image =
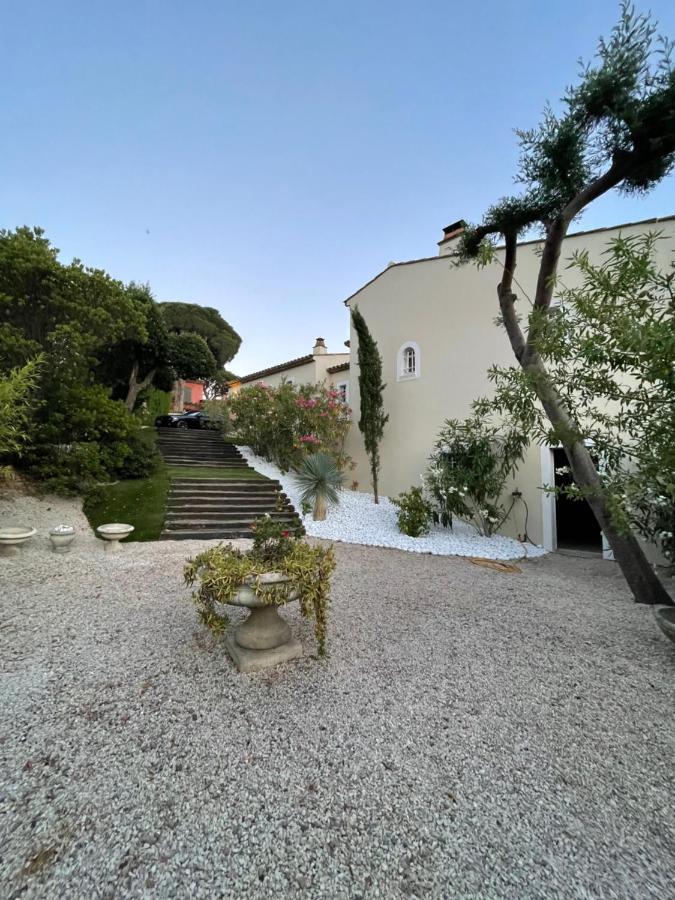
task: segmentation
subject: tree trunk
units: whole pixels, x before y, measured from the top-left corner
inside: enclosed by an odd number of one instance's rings
[[[579,437],[572,418],[549,381],[547,370],[536,352],[531,351],[521,363],[524,369],[536,376],[533,381],[538,396],[551,423],[557,431],[568,458],[575,483],[580,488],[611,548],[636,602],[651,605],[664,604],[673,606],[673,601],[649,563],[640,544],[632,533],[619,530],[613,522],[607,495],[589,450]]]
[[[646,557],[637,540],[632,533],[619,531],[614,524],[603,486],[588,448],[580,441],[570,443],[563,441],[563,446],[567,455],[575,482],[581,489],[610,546],[637,603],[655,605],[660,604],[673,605],[673,600],[665,589]]]
[[[139,366],[138,362],[134,362],[129,380],[129,386],[125,404],[130,412],[133,411],[139,393],[150,385],[155,374],[155,369],[151,370],[149,374],[143,379],[139,381],[138,376]]]
[[[371,473],[372,481],[374,496],[374,503],[379,505],[378,480],[378,471],[376,466],[372,465],[371,468]]]
[[[313,514],[313,519],[316,521],[324,521],[326,518],[326,501],[324,496],[320,494],[316,494]]]
[[[504,271],[497,291],[504,324],[515,356],[522,368],[533,376],[532,385],[567,454],[574,480],[581,489],[612,550],[636,602],[651,605],[673,605],[673,601],[646,558],[643,550],[632,533],[623,533],[614,525],[607,495],[591,455],[580,437],[572,415],[563,403],[556,389],[551,383],[548,372],[536,349],[535,330],[531,319],[529,333],[526,340],[515,311],[516,296],[511,289],[516,265],[517,237],[516,232],[506,235]],[[545,311],[549,309],[554,286],[560,250],[568,222],[560,221],[549,228],[540,266],[535,306]]]

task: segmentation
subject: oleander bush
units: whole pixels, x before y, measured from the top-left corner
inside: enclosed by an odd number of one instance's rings
[[[471,523],[482,536],[491,536],[501,527],[510,514],[513,503],[504,505],[502,498],[507,481],[523,457],[528,438],[519,430],[492,424],[478,416],[463,421],[447,420],[440,432],[423,479],[424,496],[431,507],[433,520],[445,527],[452,527],[454,517]]]
[[[326,453],[334,458],[338,470],[343,471],[351,463],[344,447],[350,423],[351,409],[341,401],[337,392],[322,385],[297,385],[285,383],[275,388],[260,383],[242,389],[225,402],[231,426],[241,442],[250,447],[255,453],[276,464],[284,471],[298,468],[306,456],[318,452]]]

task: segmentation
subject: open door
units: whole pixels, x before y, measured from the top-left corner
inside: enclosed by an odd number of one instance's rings
[[[557,536],[557,549],[602,555],[603,550],[602,532],[592,511],[585,500],[575,500],[558,493],[555,497],[555,525]],[[573,478],[569,469],[569,463],[563,448],[553,448],[555,479],[555,487],[560,488],[573,484]]]

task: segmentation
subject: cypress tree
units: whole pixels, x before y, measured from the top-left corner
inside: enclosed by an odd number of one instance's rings
[[[379,503],[378,484],[378,476],[380,467],[379,446],[389,416],[384,414],[382,395],[386,385],[382,383],[382,360],[375,342],[361,313],[356,306],[352,311],[352,322],[358,338],[358,351],[360,406],[359,428],[363,436],[365,448],[370,461],[371,477],[375,503]]]

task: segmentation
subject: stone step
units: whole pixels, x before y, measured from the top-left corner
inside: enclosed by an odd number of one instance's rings
[[[279,480],[269,479],[262,476],[255,478],[240,478],[230,477],[222,479],[216,478],[202,478],[190,476],[178,476],[171,479],[172,485],[188,486],[195,485],[220,485],[224,486],[247,485],[257,486],[256,487],[273,485],[280,486]]]
[[[221,481],[219,479],[214,487],[200,484],[182,485],[171,484],[171,493],[182,494],[193,492],[205,494],[271,494],[280,492],[278,486],[263,482],[251,481],[253,486],[249,489],[242,482],[229,487],[226,486],[226,480]]]
[[[208,448],[215,447],[225,449],[231,452],[240,452],[237,446],[218,439],[192,438],[188,435],[175,434],[158,437],[157,441],[158,445],[169,446],[173,446],[177,445],[184,446],[199,446]]]
[[[293,509],[288,508],[282,511],[272,509],[262,512],[254,510],[210,511],[189,511],[188,513],[174,512],[167,513],[164,525],[164,529],[173,528],[179,525],[196,525],[212,523],[222,524],[234,522],[252,524],[264,516],[268,516],[275,521],[295,521],[297,518]]]
[[[205,466],[216,465],[219,463],[226,463],[233,466],[239,466],[244,469],[248,468],[246,460],[237,458],[236,456],[205,456],[199,452],[193,455],[189,453],[163,453],[164,461],[168,463],[183,460],[187,460],[193,463],[199,463]]]
[[[186,444],[206,446],[211,446],[211,445],[236,449],[235,445],[228,443],[217,437],[210,437],[195,435],[189,433],[172,432],[168,432],[158,436],[157,441],[158,444]]]
[[[196,530],[206,528],[226,528],[230,526],[235,527],[248,528],[250,532],[250,526],[256,523],[257,517],[235,517],[231,518],[216,518],[210,519],[206,518],[194,519],[187,518],[166,520],[164,527],[164,531],[182,530],[188,528]],[[297,517],[290,515],[273,515],[274,521],[284,524],[294,525],[298,523]]]
[[[161,533],[160,540],[225,540],[252,539],[252,531],[248,528],[232,527],[234,528],[194,529],[187,528],[179,531],[165,531]]]
[[[196,506],[218,508],[239,508],[245,505],[254,508],[274,507],[277,503],[290,506],[290,501],[282,495],[265,495],[261,496],[253,494],[240,496],[215,496],[211,495],[201,496],[168,496],[168,508],[177,509]]]
[[[222,444],[207,444],[200,442],[193,443],[180,441],[174,442],[159,442],[158,446],[162,449],[167,451],[179,449],[189,450],[191,452],[200,452],[209,453],[220,452],[229,454],[235,456],[241,456],[240,452],[235,448]]]
[[[215,460],[200,460],[189,457],[164,457],[164,460],[168,465],[215,468],[242,469],[247,467],[241,465],[241,461],[230,461],[221,459]]]

